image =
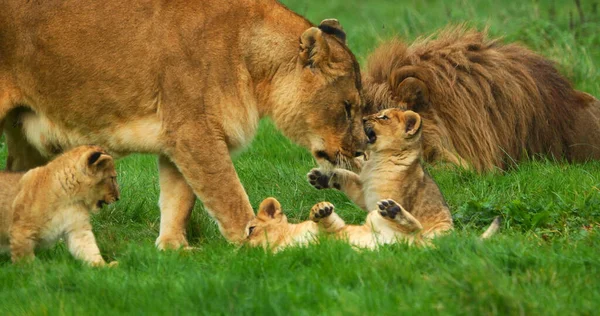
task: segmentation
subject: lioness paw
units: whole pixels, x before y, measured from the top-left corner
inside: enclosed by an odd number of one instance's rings
[[[310,184],[317,189],[324,189],[329,188],[329,184],[330,176],[322,172],[318,169],[314,168],[307,174],[307,178]]]
[[[329,216],[333,213],[334,207],[334,205],[329,202],[320,202],[313,206],[310,213],[310,220],[317,222],[322,219]]]
[[[402,209],[400,205],[393,200],[389,199],[387,200],[382,200],[377,203],[381,216],[390,218],[391,219],[395,219],[399,212],[400,214]]]

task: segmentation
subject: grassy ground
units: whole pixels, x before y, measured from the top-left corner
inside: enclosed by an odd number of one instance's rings
[[[342,243],[326,240],[322,244],[304,249],[290,249],[275,255],[256,249],[238,249],[225,243],[199,202],[194,211],[189,228],[189,240],[199,250],[192,252],[157,252],[153,246],[159,228],[158,187],[155,157],[136,155],[118,161],[122,200],[94,218],[95,230],[101,249],[108,259],[118,259],[121,265],[115,269],[91,269],[73,260],[63,245],[39,252],[35,263],[24,267],[11,265],[8,256],[0,255],[0,314],[97,314],[120,313],[151,314],[289,314],[394,314],[403,313],[536,314],[595,314],[600,306],[600,228],[600,162],[570,165],[549,161],[526,163],[507,173],[479,175],[450,168],[437,167],[431,170],[453,210],[457,225],[457,232],[438,240],[436,249],[410,249],[402,245],[385,247],[377,252],[355,252]],[[599,96],[600,24],[597,1],[582,1],[583,23],[574,1],[429,1],[287,0],[286,4],[315,22],[327,17],[337,17],[347,30],[349,44],[361,61],[379,42],[396,34],[410,40],[450,23],[466,22],[477,27],[489,26],[489,32],[512,41],[519,41],[553,59],[578,88]],[[360,223],[365,215],[338,192],[313,190],[304,179],[304,175],[314,164],[310,155],[281,136],[269,122],[264,122],[252,146],[234,161],[254,208],[267,196],[277,197],[292,220],[304,220],[311,205],[322,200],[331,200],[348,222]],[[493,239],[482,243],[475,238],[496,214],[504,217],[503,232]],[[5,149],[1,148],[0,161],[4,162]]]

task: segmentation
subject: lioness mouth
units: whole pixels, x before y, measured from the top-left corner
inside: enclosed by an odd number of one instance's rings
[[[365,127],[364,130],[368,139],[367,143],[370,144],[372,144],[376,142],[377,137],[374,130],[370,127]]]

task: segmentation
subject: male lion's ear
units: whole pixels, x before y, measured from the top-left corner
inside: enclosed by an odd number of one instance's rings
[[[93,171],[97,171],[105,168],[108,166],[109,162],[113,160],[111,156],[105,153],[96,151],[89,155],[87,159],[87,167],[91,169]]]
[[[317,67],[321,66],[323,62],[328,62],[330,53],[328,44],[323,36],[323,32],[319,28],[311,27],[302,34],[300,40],[300,51],[299,55],[300,61],[304,66]]]
[[[258,218],[262,220],[267,221],[281,217],[282,213],[280,204],[275,198],[269,197],[261,202],[257,215]]]
[[[343,29],[341,25],[337,19],[325,19],[319,24],[318,28],[324,32],[325,33],[334,36],[339,39],[342,43],[346,43],[346,34]]]
[[[421,80],[415,77],[416,73],[418,72],[418,68],[413,66],[409,66],[407,67],[403,67],[394,71],[390,78],[390,85],[392,89],[392,93],[397,101],[406,103],[408,109],[418,112],[424,110],[429,103],[429,92],[425,83]]]
[[[412,136],[419,132],[420,129],[422,124],[422,120],[419,114],[416,113],[412,111],[406,111],[404,112],[405,120],[405,131],[408,136]]]

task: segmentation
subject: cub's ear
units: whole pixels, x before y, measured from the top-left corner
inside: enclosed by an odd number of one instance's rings
[[[408,136],[413,136],[418,133],[422,125],[422,120],[419,114],[416,113],[412,111],[406,111],[404,112],[405,120],[405,131]]]
[[[269,197],[261,202],[257,215],[257,219],[258,218],[264,221],[268,221],[276,219],[280,219],[283,215],[280,204],[275,198]]]
[[[302,34],[300,40],[300,44],[299,61],[305,66],[316,67],[320,67],[329,61],[330,53],[329,46],[323,35],[323,31],[315,27],[311,27]]]
[[[87,168],[88,168],[95,172],[96,171],[101,170],[109,166],[113,159],[111,156],[103,152],[99,152],[97,151],[88,155],[87,160]]]
[[[407,104],[407,109],[418,112],[425,110],[429,103],[429,92],[426,84],[415,76],[418,71],[418,68],[413,66],[399,68],[393,72],[390,78],[390,84],[394,98],[399,102],[403,102]]]
[[[337,19],[325,19],[319,24],[318,28],[324,32],[325,33],[334,36],[339,39],[342,43],[346,44],[346,34],[343,29],[341,25]]]

